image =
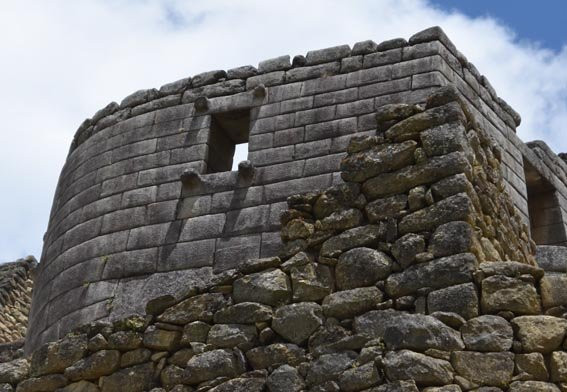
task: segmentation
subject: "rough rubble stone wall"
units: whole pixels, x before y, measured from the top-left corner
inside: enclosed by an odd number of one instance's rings
[[[12,343],[18,341],[22,344],[26,334],[26,330],[28,322],[28,314],[30,309],[32,292],[33,281],[32,274],[37,266],[37,262],[33,257],[17,260],[17,261],[0,265],[0,358],[4,350],[3,344]],[[4,347],[8,350],[13,350],[13,345]]]
[[[290,196],[281,218],[283,247],[279,257],[248,259],[235,254],[235,267],[216,275],[205,288],[186,280],[175,295],[162,295],[145,304],[147,315],[127,318],[116,322],[100,321],[79,327],[63,339],[40,346],[30,357],[0,364],[0,390],[8,392],[59,391],[119,392],[203,391],[292,392],[296,391],[437,392],[567,391],[566,291],[553,290],[543,269],[535,266],[526,228],[505,189],[501,171],[501,148],[473,121],[466,104],[454,87],[442,88],[427,99],[425,106],[390,104],[377,109],[377,133],[352,138],[341,164],[343,183],[326,190]],[[565,280],[565,248],[543,247],[538,248],[539,263]]]
[[[386,103],[421,103],[436,88],[449,84],[456,86],[468,103],[476,122],[496,139],[501,149],[501,168],[512,200],[526,221],[527,209],[522,160],[514,130],[520,117],[497,96],[488,82],[458,51],[438,27],[415,34],[410,40],[396,39],[377,44],[370,41],[313,51],[292,60],[287,56],[261,62],[260,66],[208,72],[151,90],[141,90],[101,110],[80,126],[59,179],[34,292],[27,344],[28,351],[43,342],[58,338],[84,322],[142,312],[141,303],[153,296],[175,292],[179,281],[189,280],[204,287],[216,273],[234,267],[235,253],[245,258],[276,255],[281,246],[278,216],[285,207],[285,198],[293,193],[322,189],[341,182],[338,165],[352,133],[375,134],[375,110]],[[206,174],[212,114],[234,110],[250,110],[249,160],[254,170],[244,164],[241,171]],[[186,176],[188,185],[182,186],[180,175],[190,169]]]

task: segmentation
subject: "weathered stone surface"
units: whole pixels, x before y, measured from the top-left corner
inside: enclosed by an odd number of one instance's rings
[[[290,241],[298,239],[305,239],[310,237],[314,233],[315,229],[314,225],[311,223],[309,223],[302,219],[292,219],[282,228],[281,232],[281,236],[284,241]]]
[[[511,261],[490,261],[492,262],[482,263],[479,267],[483,275],[487,277],[497,275],[501,275],[509,277],[520,277],[523,275],[531,275],[534,279],[538,280],[544,276],[544,272],[541,268],[523,263]]]
[[[560,392],[560,389],[555,385],[551,383],[539,381],[516,381],[510,384],[509,392],[530,392],[534,391],[543,392]]]
[[[307,263],[309,264],[300,265],[293,267],[290,272],[293,291],[293,301],[319,301],[332,292],[334,284],[331,270],[328,266],[318,263]]]
[[[419,392],[414,380],[409,380],[407,381],[394,381],[384,385],[377,387],[371,389],[372,392]]]
[[[166,351],[170,351],[177,347],[180,341],[181,337],[181,332],[177,331],[173,331],[157,328],[150,326],[144,334],[143,341],[144,345],[149,348],[155,350]]]
[[[390,127],[386,132],[386,138],[394,141],[399,142],[411,139],[417,139],[422,131],[434,127],[447,123],[454,122],[459,122],[463,123],[467,120],[459,104],[454,101],[445,105],[429,109],[421,113],[416,114]]]
[[[296,366],[305,360],[305,350],[294,344],[275,343],[267,346],[258,347],[247,351],[246,356],[252,367],[257,370],[286,364],[292,366]]]
[[[418,143],[412,140],[397,144],[383,144],[373,147],[371,150],[348,155],[341,162],[341,177],[346,181],[363,182],[368,179],[382,173],[389,172],[403,168],[414,163],[414,153]]]
[[[214,379],[218,377],[226,377],[233,378],[245,371],[244,363],[241,360],[233,351],[224,349],[219,349],[215,350],[209,351],[194,356],[188,361],[186,369],[188,384],[197,384],[201,382]]]
[[[326,231],[341,230],[345,230],[361,225],[363,220],[363,216],[362,212],[358,209],[353,208],[334,212],[324,218],[318,223],[316,227],[321,230]]]
[[[540,353],[535,352],[535,353],[520,354],[516,354],[515,359],[515,365],[516,373],[521,374],[523,373],[528,375],[530,379],[536,380],[543,381],[547,380],[549,376],[548,371],[546,367],[543,355]]]
[[[562,274],[554,273],[546,273],[540,282],[540,290],[543,307],[547,309],[554,307],[567,305],[567,274],[563,273]]]
[[[415,381],[418,386],[444,385],[452,382],[453,378],[453,370],[450,363],[447,361],[430,357],[426,355],[407,350],[387,353],[384,360],[384,366],[387,377],[391,380],[404,380],[411,379]]]
[[[516,332],[516,335],[522,346],[523,352],[534,352],[549,353],[553,351],[558,350],[565,337],[567,326],[567,320],[551,316],[545,316],[522,316],[514,318],[511,322]]]
[[[48,391],[48,392],[57,390],[60,388],[65,386],[68,382],[64,376],[60,374],[52,374],[34,378],[29,378],[19,383],[16,389],[16,392],[43,392]]]
[[[377,199],[369,203],[365,207],[365,211],[370,222],[375,222],[389,218],[396,217],[401,214],[406,210],[408,201],[407,195],[402,194]]]
[[[96,384],[86,381],[78,381],[80,382],[72,383],[64,387],[57,390],[57,392],[98,392],[100,391]]]
[[[459,350],[465,347],[458,332],[447,326],[435,318],[430,316],[418,314],[410,314],[393,310],[378,310],[369,312],[361,316],[355,317],[353,328],[355,333],[369,336],[375,338],[382,338],[388,348],[393,350],[400,349],[407,349],[419,351],[425,351],[426,349],[453,350]]]
[[[123,368],[144,363],[150,359],[152,353],[151,350],[144,348],[140,348],[134,350],[128,351],[122,354],[120,361],[120,367]]]
[[[385,123],[398,122],[414,115],[423,111],[424,110],[415,105],[411,105],[400,103],[393,103],[380,106],[376,111],[376,122],[380,125]]]
[[[262,392],[265,390],[264,387],[266,382],[264,378],[258,378],[254,377],[252,378],[236,378],[225,382],[209,390],[211,392]]]
[[[475,256],[469,253],[463,253],[455,255],[433,260],[429,262],[411,266],[401,273],[394,274],[390,275],[386,281],[386,292],[393,297],[398,297],[411,294],[423,287],[440,288],[465,283],[472,281],[472,274],[476,268],[477,262]]]
[[[340,373],[349,368],[354,360],[355,354],[352,352],[346,352],[342,353],[321,355],[320,357],[311,363],[307,374],[306,379],[308,385],[316,385],[331,380],[335,381],[338,380]]]
[[[558,246],[540,245],[536,247],[536,259],[539,266],[546,271],[550,272],[567,273],[567,249],[563,246]]]
[[[151,363],[147,363],[139,365],[119,370],[108,376],[102,377],[99,381],[101,392],[142,392],[151,389],[153,383],[154,365]]]
[[[138,332],[134,331],[118,331],[108,336],[108,348],[112,350],[118,350],[123,351],[132,350],[137,348],[141,346],[143,338],[142,334]]]
[[[513,330],[509,323],[502,317],[490,315],[483,315],[469,320],[461,329],[461,334],[467,350],[487,352],[496,351],[508,351],[512,347],[513,335]]]
[[[443,155],[455,151],[465,151],[470,154],[473,152],[469,152],[471,148],[465,134],[465,127],[460,123],[447,123],[426,130],[421,133],[420,137],[424,151],[429,156]]]
[[[300,375],[296,368],[288,365],[282,365],[273,371],[267,379],[267,386],[270,392],[298,392],[304,389],[305,385],[303,378]]]
[[[210,329],[210,325],[201,321],[195,321],[184,326],[183,332],[180,343],[183,345],[187,345],[191,342],[206,342],[207,337]]]
[[[457,314],[468,320],[479,315],[479,299],[476,287],[473,283],[466,283],[460,285],[452,286],[431,292],[427,297],[427,304],[429,313],[436,312],[452,312]]]
[[[252,325],[238,324],[215,324],[210,329],[208,334],[207,343],[219,348],[250,347],[257,338],[257,334],[256,327]]]
[[[400,266],[404,269],[410,266],[414,261],[417,254],[423,252],[425,249],[425,242],[424,237],[416,234],[410,233],[399,238],[393,245],[391,250],[393,255]]]
[[[267,321],[271,320],[273,313],[272,308],[268,306],[253,302],[242,302],[222,309],[216,312],[214,316],[214,322],[220,324],[253,324],[257,322]]]
[[[378,281],[384,279],[389,275],[392,265],[391,259],[384,253],[371,248],[360,247],[352,249],[342,254],[339,258],[335,271],[337,288],[341,290],[349,289],[373,285]]]
[[[454,221],[452,222],[446,223],[436,228],[429,242],[429,251],[436,257],[441,257],[470,251],[472,246],[472,240],[474,233],[470,224],[466,222]]]
[[[276,310],[272,323],[272,329],[286,340],[296,344],[300,344],[306,341],[316,329],[320,327],[323,323],[322,307],[318,304],[313,302],[304,302],[282,306]]]
[[[279,269],[274,269],[263,272],[247,275],[235,281],[233,285],[233,300],[238,303],[243,302],[259,302],[266,305],[275,306],[289,302],[292,294],[290,281],[287,275]]]
[[[556,351],[551,354],[550,364],[550,368],[551,380],[555,382],[567,382],[567,353],[563,351]]]
[[[487,353],[456,351],[451,354],[451,363],[457,374],[463,377],[473,383],[482,386],[487,386],[506,387],[511,381],[514,369],[514,354],[509,352]]]
[[[158,318],[159,321],[168,323],[184,325],[190,322],[197,321],[211,322],[215,312],[226,305],[226,301],[223,295],[219,293],[208,293],[204,294],[198,295],[186,299],[174,306],[169,308],[161,314]]]
[[[518,279],[500,275],[494,275],[483,280],[481,286],[481,308],[484,313],[495,313],[499,311],[511,311],[517,314],[538,314],[541,309],[539,296],[533,284]]]
[[[16,384],[24,379],[28,376],[30,369],[30,362],[26,359],[16,359],[10,362],[0,363],[0,383],[5,383]]]
[[[351,392],[360,391],[378,384],[381,380],[380,374],[374,365],[374,363],[367,363],[367,364],[344,371],[339,378],[339,385],[342,391]]]
[[[402,218],[398,226],[400,234],[411,233],[416,233],[422,231],[429,231],[436,228],[441,225],[452,221],[467,220],[472,212],[473,208],[470,198],[465,193],[460,193],[442,200],[430,206],[412,213]]]
[[[59,341],[46,344],[38,349],[33,353],[31,361],[30,374],[33,376],[39,376],[52,373],[61,373],[69,366],[83,358],[87,351],[87,339],[86,335],[78,335],[76,336],[68,336]]]
[[[88,380],[94,380],[112,373],[117,370],[120,364],[120,352],[116,350],[101,350],[77,362],[71,366],[65,369],[64,375],[71,381]]]
[[[383,295],[381,291],[376,287],[365,287],[336,292],[324,298],[323,303],[323,311],[326,316],[341,319],[351,318],[376,308],[377,305],[382,301]]]
[[[363,192],[369,200],[373,200],[377,198],[397,194],[404,193],[417,186],[431,183],[452,175],[470,172],[470,165],[464,154],[460,152],[454,152],[443,156],[433,157],[414,165],[408,166],[397,171],[378,175],[365,181],[362,187]]]
[[[361,247],[374,243],[384,236],[385,233],[382,225],[368,225],[359,227],[348,230],[324,242],[321,248],[320,255],[326,257],[331,257],[340,255],[343,252],[352,248]]]

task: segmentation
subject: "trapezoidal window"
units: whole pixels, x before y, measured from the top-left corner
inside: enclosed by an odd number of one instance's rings
[[[567,240],[560,206],[556,191],[552,184],[547,180],[528,162],[524,159],[524,166],[526,183],[528,200],[528,207],[530,223],[530,229],[532,238],[537,245],[567,245]]]
[[[246,159],[248,150],[248,146],[250,119],[250,110],[238,110],[234,111],[212,114],[208,144],[208,155],[206,160],[207,168],[207,173],[214,173],[235,170],[238,163]]]

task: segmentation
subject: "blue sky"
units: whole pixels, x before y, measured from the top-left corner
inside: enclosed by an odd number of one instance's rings
[[[3,3],[0,15],[0,84],[3,88],[0,105],[0,263],[30,254],[39,257],[55,187],[75,130],[81,122],[111,101],[117,101],[140,88],[149,88],[212,69],[227,69],[286,54],[304,54],[309,50],[370,39],[378,42],[397,37],[408,38],[416,32],[434,25],[440,25],[458,47],[492,83],[500,95],[524,117],[518,133],[524,140],[543,139],[557,152],[567,151],[567,138],[563,137],[567,121],[567,30],[565,2],[558,0],[539,2],[503,0],[494,1],[478,0],[445,1],[441,0],[285,0],[81,0],[20,0]]]
[[[508,26],[515,33],[518,40],[532,42],[559,52],[567,42],[567,2],[563,0],[546,0],[537,2],[533,1],[512,0],[434,0],[430,3],[443,10],[454,10],[470,17],[491,17]]]

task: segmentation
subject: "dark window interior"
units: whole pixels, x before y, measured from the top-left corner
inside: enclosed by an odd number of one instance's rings
[[[240,110],[214,114],[212,115],[208,145],[209,149],[207,160],[207,173],[215,173],[233,170],[233,163],[236,145],[248,143],[250,122],[250,110]]]
[[[524,165],[528,199],[528,206],[530,218],[530,227],[532,239],[539,245],[567,245],[567,240],[560,207],[555,188],[528,162],[524,160]]]

